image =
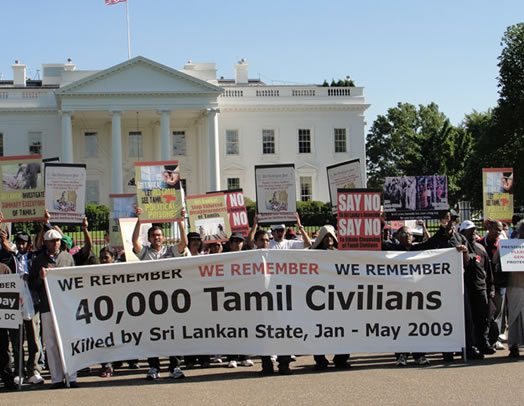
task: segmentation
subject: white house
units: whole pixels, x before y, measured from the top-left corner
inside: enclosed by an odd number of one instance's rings
[[[44,158],[59,157],[62,162],[86,163],[88,169],[87,202],[109,204],[109,193],[134,193],[134,163],[138,161],[179,160],[187,195],[193,195],[215,190],[242,187],[247,198],[255,198],[254,166],[258,164],[294,163],[297,175],[297,196],[303,200],[329,200],[325,166],[355,158],[365,163],[364,111],[370,106],[364,102],[363,87],[324,87],[317,85],[299,85],[274,86],[248,78],[248,65],[244,59],[234,66],[234,79],[217,78],[215,63],[187,63],[182,70],[177,70],[140,56],[101,71],[79,71],[70,60],[64,64],[43,64],[42,80],[29,80],[26,76],[26,66],[17,61],[13,66],[13,80],[0,80],[0,155],[24,155],[40,152]],[[365,164],[361,174],[365,180]]]

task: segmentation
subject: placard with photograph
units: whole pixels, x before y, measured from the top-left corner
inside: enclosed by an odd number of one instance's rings
[[[162,222],[183,221],[181,213],[183,205],[183,190],[181,187],[179,166],[177,161],[160,161],[158,162],[139,162],[135,163],[135,173],[137,189],[137,204],[144,211],[140,217],[140,222]]]
[[[483,203],[484,217],[507,222],[511,222],[514,208],[513,193],[513,168],[483,168],[482,172],[483,180]]]
[[[54,222],[59,223],[82,223],[85,216],[86,194],[86,164],[45,163],[45,198],[46,208]]]
[[[123,243],[118,219],[123,218],[131,218],[136,217],[137,199],[136,194],[111,194],[109,195],[111,202],[111,210],[109,218],[110,226],[110,244],[112,248],[123,249]]]
[[[0,194],[0,205],[4,222],[25,222],[43,220],[45,212],[44,181],[42,167],[42,160],[40,155],[27,155],[25,156],[12,156],[0,157],[0,177],[2,181],[2,186]]]
[[[296,222],[296,188],[295,169],[294,164],[282,164],[278,165],[261,165],[255,166],[256,201],[259,223],[271,223]]]
[[[231,230],[226,202],[226,197],[224,193],[219,192],[204,195],[192,196],[186,196],[186,202],[190,226],[190,231],[199,233],[203,242],[219,242],[226,241],[231,234]]]
[[[384,202],[384,210],[388,220],[402,220],[439,218],[439,212],[449,209],[447,176],[414,176],[386,177],[383,188]]]

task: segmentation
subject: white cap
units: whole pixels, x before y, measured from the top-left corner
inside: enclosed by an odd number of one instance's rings
[[[56,230],[52,229],[54,230],[49,230],[45,233],[44,238],[45,241],[54,240],[58,239],[61,240],[62,239],[62,235]]]
[[[273,224],[275,225],[271,225],[271,230],[285,229],[285,225],[283,224]]]
[[[470,220],[466,220],[464,221],[463,221],[459,228],[459,231],[467,230],[472,228],[476,228],[476,225]]]

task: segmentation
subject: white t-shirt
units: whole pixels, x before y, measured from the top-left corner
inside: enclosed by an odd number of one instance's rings
[[[285,239],[280,242],[278,242],[274,240],[270,240],[269,247],[269,249],[278,249],[282,250],[291,249],[303,249],[304,247],[304,242],[299,240],[287,240]]]

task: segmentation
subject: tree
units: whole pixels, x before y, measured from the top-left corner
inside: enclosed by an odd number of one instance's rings
[[[408,103],[400,103],[394,108],[390,108],[385,116],[378,116],[371,128],[367,141],[367,156],[368,182],[369,186],[381,188],[385,177],[394,176],[447,175],[449,192],[451,201],[457,201],[460,197],[460,185],[464,172],[466,162],[471,150],[471,136],[463,129],[454,127],[443,113],[439,112],[438,106],[434,103],[425,106],[421,104],[418,108]]]
[[[513,167],[517,185],[524,179],[524,160],[522,156],[524,149],[524,22],[508,27],[501,41],[502,51],[499,60],[499,97],[498,104],[493,113],[496,139],[494,148],[491,154],[506,167]],[[524,202],[524,187],[514,187],[516,204]]]

